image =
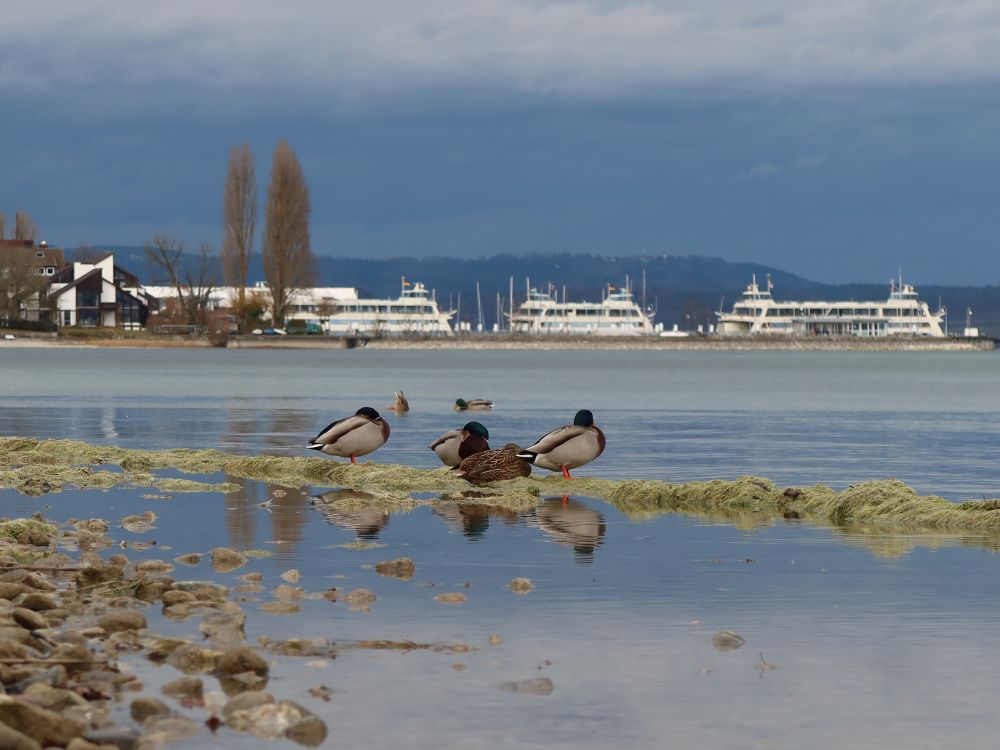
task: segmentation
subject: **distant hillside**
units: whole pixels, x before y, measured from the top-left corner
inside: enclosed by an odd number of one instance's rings
[[[356,287],[371,298],[398,295],[402,276],[435,290],[440,304],[457,308],[461,294],[461,319],[476,323],[475,287],[479,281],[485,324],[490,327],[496,318],[497,294],[503,295],[505,310],[510,276],[514,276],[515,300],[523,300],[526,276],[535,287],[546,288],[549,283],[572,299],[599,300],[604,284],[623,285],[629,275],[637,301],[642,302],[642,275],[645,270],[647,304],[657,308],[656,322],[684,327],[715,322],[714,312],[722,304],[728,311],[754,273],[762,285],[770,273],[776,299],[886,299],[889,284],[852,284],[832,285],[811,281],[785,271],[753,263],[733,263],[721,259],[692,256],[647,256],[615,257],[561,254],[553,255],[504,255],[473,259],[443,258],[399,258],[374,260],[354,258],[319,257],[317,285]],[[964,326],[966,308],[972,306],[974,325],[993,335],[1000,335],[1000,287],[919,286],[918,291],[935,311],[939,300],[949,311],[949,327],[954,331]],[[148,284],[158,280],[140,247],[107,247],[116,252],[119,264],[138,274]],[[258,255],[251,269],[252,280],[263,279]]]

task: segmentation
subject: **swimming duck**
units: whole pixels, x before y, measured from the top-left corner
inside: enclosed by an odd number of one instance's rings
[[[457,411],[476,410],[488,410],[492,409],[493,402],[486,399],[471,399],[467,400],[460,398],[455,401],[454,409]]]
[[[553,471],[562,471],[564,478],[571,479],[570,470],[591,462],[603,452],[606,442],[604,434],[594,423],[592,412],[588,410],[581,410],[576,413],[573,424],[563,426],[549,432],[528,448],[518,453],[518,457],[527,461],[536,466]]]
[[[352,416],[333,422],[321,431],[308,445],[309,449],[318,450],[328,455],[346,458],[350,457],[352,464],[356,462],[356,457],[366,455],[381,447],[389,439],[390,427],[376,410],[370,407],[362,407]]]
[[[427,447],[435,452],[444,464],[451,467],[456,467],[467,457],[490,449],[488,442],[489,434],[487,428],[478,422],[469,422],[464,427],[446,432]]]
[[[399,414],[407,413],[410,409],[408,400],[402,391],[394,392],[395,396],[393,405],[389,407],[389,410]]]
[[[451,472],[454,476],[463,478],[473,484],[512,479],[529,476],[531,472],[530,464],[518,457],[519,446],[510,442],[501,449],[480,452],[466,458]]]

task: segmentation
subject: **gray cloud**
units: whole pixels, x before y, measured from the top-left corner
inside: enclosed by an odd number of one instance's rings
[[[705,85],[754,86],[891,84],[995,81],[1000,70],[1000,6],[990,0],[832,3],[827,0],[776,0],[751,11],[743,0],[556,2],[540,0],[424,0],[272,3],[261,0],[178,1],[153,5],[102,0],[83,4],[70,0],[49,0],[6,14],[0,32],[0,88],[37,88],[115,84],[126,88],[168,84],[250,88],[275,82],[312,88],[319,95],[336,95],[366,100],[404,94],[414,86],[483,86],[495,90],[567,95],[615,95]]]

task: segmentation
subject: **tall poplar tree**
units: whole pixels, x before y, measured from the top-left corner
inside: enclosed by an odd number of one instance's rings
[[[270,184],[268,188],[264,230],[261,251],[264,271],[271,293],[273,322],[275,326],[283,326],[295,292],[312,284],[315,265],[310,243],[309,219],[311,210],[308,186],[296,155],[287,142],[279,141],[273,154]]]

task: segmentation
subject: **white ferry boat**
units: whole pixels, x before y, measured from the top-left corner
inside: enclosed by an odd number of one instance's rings
[[[942,325],[944,310],[932,314],[926,302],[919,301],[913,285],[891,282],[888,299],[879,301],[775,301],[771,293],[773,286],[768,278],[766,289],[760,289],[755,275],[730,313],[716,312],[719,319],[718,334],[725,335],[770,334],[807,336],[814,335],[881,337],[902,335],[911,336],[945,337]]]
[[[456,312],[440,310],[435,299],[422,283],[403,279],[401,293],[397,299],[369,299],[357,297],[350,299],[335,299],[330,302],[328,308],[317,310],[319,324],[325,334],[332,335],[360,335],[383,336],[414,335],[434,335],[453,336],[454,332],[449,321]]]
[[[530,287],[526,299],[515,312],[509,315],[512,332],[535,335],[568,334],[622,336],[653,335],[655,331],[652,321],[653,313],[644,312],[634,300],[631,291],[628,287],[621,288],[608,284],[601,302],[560,302],[550,294]]]

